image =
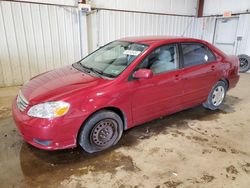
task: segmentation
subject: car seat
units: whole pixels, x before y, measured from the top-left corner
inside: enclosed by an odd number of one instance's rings
[[[162,50],[158,56],[158,60],[153,63],[151,67],[150,67],[154,74],[158,73],[165,72],[169,70],[172,70],[176,68],[174,61],[174,59],[173,59],[171,54],[169,50],[163,50],[163,52]]]

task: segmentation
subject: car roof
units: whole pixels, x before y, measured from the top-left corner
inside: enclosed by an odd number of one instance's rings
[[[146,44],[148,45],[160,43],[165,42],[196,42],[205,43],[207,42],[198,39],[192,38],[183,37],[173,36],[139,36],[135,37],[128,37],[120,39],[118,40],[122,41],[126,41],[130,42]]]

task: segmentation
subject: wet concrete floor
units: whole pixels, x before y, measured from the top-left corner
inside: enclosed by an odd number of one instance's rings
[[[51,152],[37,149],[25,143],[15,127],[10,111],[11,102],[18,91],[18,87],[8,88],[0,88],[0,183],[0,187],[115,187],[123,188],[128,187],[168,187],[172,188],[179,187],[249,187],[250,183],[250,114],[250,74],[242,74],[239,85],[229,92],[224,105],[218,111],[209,111],[200,106],[149,122],[125,132],[119,144],[107,151],[96,154],[86,154],[79,148]]]

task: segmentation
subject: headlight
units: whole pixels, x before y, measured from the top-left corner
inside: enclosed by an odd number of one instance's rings
[[[28,112],[28,115],[33,117],[44,118],[52,118],[59,117],[64,115],[68,112],[70,105],[71,104],[61,101],[57,101],[55,102],[48,102],[35,105],[30,108]]]

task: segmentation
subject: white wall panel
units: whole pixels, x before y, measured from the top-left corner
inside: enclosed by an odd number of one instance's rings
[[[208,41],[208,42],[213,43],[214,34],[216,19],[216,17],[204,17],[202,18],[197,18],[196,22],[197,22],[197,29],[199,32],[199,36],[198,34],[197,38]]]
[[[28,3],[24,3],[4,1],[0,1],[0,82],[0,86],[18,85],[23,83],[30,78],[38,74],[55,68],[64,65],[70,64],[80,59],[82,54],[87,54],[87,42],[81,43],[82,42],[80,34],[86,38],[87,31],[86,24],[81,25],[81,34],[79,27],[79,13],[77,8],[49,5],[44,5]],[[81,14],[81,23],[86,23],[86,16]],[[81,52],[82,48],[86,52]]]
[[[136,11],[148,12],[163,13],[173,14],[192,15],[196,15],[197,9],[197,0],[104,0],[92,0],[91,3],[94,7],[100,8],[115,9],[125,10]]]
[[[92,14],[88,17],[88,19],[92,26],[90,41],[90,51],[91,51],[113,40],[118,39],[124,37],[132,36],[155,35],[167,35],[182,36],[192,37],[208,41],[208,42],[213,43],[216,24],[216,17],[204,17],[200,18],[183,16],[158,15],[154,14],[138,13],[119,11],[100,10],[99,9],[98,13]],[[250,55],[250,15],[246,14],[240,15],[239,24],[237,30],[237,36],[242,36],[242,41],[239,42],[237,47],[236,54],[246,54]]]
[[[216,19],[216,17],[206,17],[200,18],[184,16],[175,16],[159,14],[140,13],[125,11],[98,10],[87,15],[78,13],[78,8],[50,5],[46,5],[27,3],[0,1],[0,86],[18,85],[23,83],[31,77],[48,70],[75,62],[88,53],[109,42],[123,37],[136,36],[159,35],[167,35],[182,36],[198,38],[211,42],[213,42]],[[144,5],[141,0],[128,1],[119,1],[111,0],[107,0],[105,4],[101,1],[96,0],[100,7],[113,8],[121,9],[121,7],[129,9],[132,4],[135,11],[147,11],[169,13],[177,7],[180,15],[188,12],[181,12],[184,7],[189,6],[188,10],[191,10],[195,1],[186,1],[161,0],[151,0],[151,7],[149,7],[146,0]],[[242,40],[238,43],[237,54],[246,54],[250,55],[250,15],[245,14],[240,16],[237,32],[237,36],[242,36]]]
[[[248,0],[211,0],[205,0],[204,3],[204,9],[203,11],[204,15],[222,15],[224,11],[231,11],[234,13],[240,13],[249,12],[250,8],[250,1]]]
[[[250,56],[250,15],[248,14],[241,14],[240,16],[239,14],[239,19],[236,37],[242,37],[242,40],[239,41],[235,41],[236,44],[235,49],[236,54],[246,54]],[[216,22],[216,17],[204,17],[202,18],[198,18],[197,21],[197,30],[200,31],[200,36],[197,37],[204,40],[205,40],[211,43],[213,43],[214,36],[215,32]],[[227,35],[227,33],[224,34]]]
[[[242,40],[238,41],[237,55],[238,54],[246,54],[250,56],[250,16],[249,14],[239,15],[239,21],[237,33],[238,38],[239,36],[242,37]]]
[[[121,11],[100,10],[96,13],[90,15],[89,22],[91,22],[95,29],[92,30],[94,36],[96,40],[92,40],[92,42],[90,50],[93,50],[113,40],[118,39],[124,37],[134,36],[165,35],[183,36],[194,37],[199,37],[200,32],[197,28],[196,18],[194,17],[175,16],[165,15],[161,15],[142,13],[127,12]]]
[[[78,0],[18,0],[18,1],[31,3],[34,2],[32,3],[37,3],[52,4],[60,5],[69,6],[77,6]]]

